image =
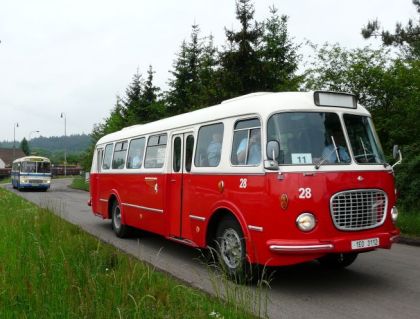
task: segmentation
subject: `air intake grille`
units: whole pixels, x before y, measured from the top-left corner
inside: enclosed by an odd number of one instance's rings
[[[343,230],[353,231],[374,228],[383,224],[386,216],[387,206],[387,197],[385,192],[377,189],[364,189],[362,190],[354,190],[341,192],[334,195],[331,199],[330,208],[334,224],[338,229]]]

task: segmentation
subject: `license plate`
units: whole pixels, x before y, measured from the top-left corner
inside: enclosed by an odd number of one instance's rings
[[[379,238],[373,238],[369,239],[366,239],[362,240],[352,241],[351,244],[352,250],[362,249],[366,248],[375,247],[379,246],[380,242]]]

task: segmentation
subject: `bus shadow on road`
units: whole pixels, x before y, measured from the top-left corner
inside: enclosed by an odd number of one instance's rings
[[[317,261],[291,266],[271,268],[268,270],[270,274],[270,285],[271,289],[280,291],[297,292],[305,291],[305,295],[313,293],[319,295],[323,293],[327,295],[336,294],[341,294],[347,290],[353,291],[361,289],[365,287],[374,287],[375,290],[387,286],[387,278],[377,273],[367,272],[356,263],[348,268],[342,269],[329,269],[322,266]]]
[[[387,278],[368,270],[364,260],[358,260],[348,268],[336,270],[329,269],[322,266],[316,261],[291,266],[275,267],[267,267],[263,272],[271,290],[281,292],[285,292],[293,294],[305,291],[305,295],[313,293],[318,295],[323,294],[327,295],[341,293],[346,289],[355,290],[368,286],[381,289],[387,285]],[[157,260],[159,255],[163,255],[170,260],[177,264],[186,264],[191,261],[193,261],[194,268],[206,272],[210,268],[206,264],[207,260],[206,251],[195,248],[189,247],[179,243],[171,241],[161,236],[145,231],[135,229],[129,238],[123,240],[140,245],[142,252],[146,248],[149,252],[149,256],[145,261],[150,262],[150,256],[155,255]],[[102,223],[103,229],[110,233],[113,233],[110,222]],[[137,258],[143,260],[141,253]]]

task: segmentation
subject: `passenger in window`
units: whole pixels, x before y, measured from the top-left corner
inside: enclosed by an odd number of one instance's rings
[[[350,158],[342,130],[337,129],[332,131],[326,139],[329,140],[329,144],[325,147],[322,153],[322,160],[326,162],[331,164],[336,163],[350,163]],[[338,155],[339,158],[337,158],[337,153]]]
[[[251,135],[249,141],[248,150],[248,158],[246,158],[248,137],[243,138],[239,145],[236,153],[238,162],[238,164],[256,165],[260,163],[261,159],[261,148],[260,131],[256,130],[251,132]]]
[[[222,144],[221,145],[222,139],[222,135],[218,132],[212,134],[212,140],[209,145],[207,149],[207,153],[208,165],[213,167],[218,165],[220,161],[220,157]]]
[[[136,168],[140,168],[141,166],[142,158],[142,154],[136,154],[133,158],[131,164],[131,168],[136,169]]]

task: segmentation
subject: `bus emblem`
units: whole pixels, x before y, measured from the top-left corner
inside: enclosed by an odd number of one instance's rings
[[[288,198],[287,194],[282,194],[280,197],[280,205],[283,210],[286,210],[288,206]]]

